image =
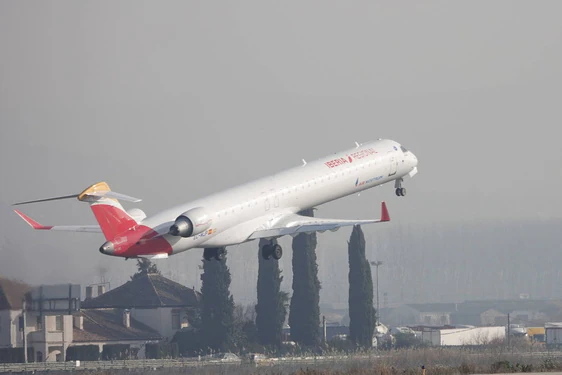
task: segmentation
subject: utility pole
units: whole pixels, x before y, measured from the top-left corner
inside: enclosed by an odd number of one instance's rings
[[[323,336],[323,343],[326,344],[327,340],[326,320],[326,319],[324,315],[322,317]]]
[[[508,350],[510,347],[510,315],[508,312],[507,317],[507,340]]]
[[[380,312],[379,307],[379,297],[378,278],[378,267],[384,263],[381,261],[371,261],[370,263],[371,265],[376,267],[376,302],[377,306],[376,313],[376,325],[378,325],[379,321]]]
[[[22,312],[23,318],[22,316],[23,326],[22,330],[23,332],[23,339],[24,359],[24,363],[28,363],[27,352],[27,347],[26,326],[26,299],[24,295],[24,297],[22,307]]]

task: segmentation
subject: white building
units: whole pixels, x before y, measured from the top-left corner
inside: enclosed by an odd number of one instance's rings
[[[562,348],[562,323],[558,322],[551,322],[545,324],[545,328],[546,344],[548,348]]]
[[[22,315],[23,300],[25,295],[32,287],[22,282],[6,279],[0,277],[0,348],[14,348],[23,346],[23,335],[20,329],[20,319]]]
[[[59,308],[50,311],[48,307],[59,304],[69,306],[77,301],[62,301],[58,298],[36,300],[32,295],[42,288],[56,291],[60,287],[69,289],[69,285],[55,286],[46,286],[34,288],[21,282],[0,278],[0,348],[22,348],[24,344],[23,338],[25,333],[27,339],[26,346],[32,350],[28,361],[64,361],[69,346],[90,345],[98,345],[101,353],[105,344],[129,344],[132,351],[137,352],[140,359],[144,357],[144,347],[146,343],[158,342],[166,339],[171,340],[176,331],[190,326],[189,318],[192,311],[199,308],[201,295],[193,290],[156,274],[142,276],[106,293],[100,288],[101,295],[96,298],[89,298],[83,302],[80,310]],[[26,300],[25,331],[22,324],[24,299]]]
[[[171,340],[176,332],[181,329],[191,327],[190,318],[192,313],[200,308],[201,294],[192,289],[168,279],[158,274],[141,275],[119,287],[93,298],[87,298],[82,304],[82,308],[90,312],[99,309],[125,309],[130,310],[131,318],[153,329],[166,339]]]
[[[505,327],[501,326],[493,326],[491,327],[477,327],[455,328],[439,329],[441,328],[426,328],[415,332],[417,338],[418,336],[422,341],[435,346],[461,346],[484,345],[496,340],[500,340],[506,338]]]

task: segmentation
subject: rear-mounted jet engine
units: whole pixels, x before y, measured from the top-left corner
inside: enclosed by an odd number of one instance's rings
[[[169,234],[174,236],[189,237],[196,235],[205,231],[211,226],[212,221],[206,211],[202,207],[198,207],[189,210],[177,217],[173,225],[170,227]]]

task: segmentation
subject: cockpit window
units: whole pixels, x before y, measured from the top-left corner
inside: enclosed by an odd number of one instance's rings
[[[404,146],[400,146],[401,149],[404,153],[408,151]]]

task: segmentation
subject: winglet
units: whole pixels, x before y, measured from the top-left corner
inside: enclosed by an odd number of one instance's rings
[[[385,222],[390,221],[390,218],[388,210],[385,202],[383,201],[381,204],[381,216],[380,220],[381,222]]]
[[[17,210],[14,210],[16,214],[17,214],[28,224],[34,229],[39,230],[48,230],[52,229],[52,226],[45,226],[40,224],[32,219],[21,212]]]

